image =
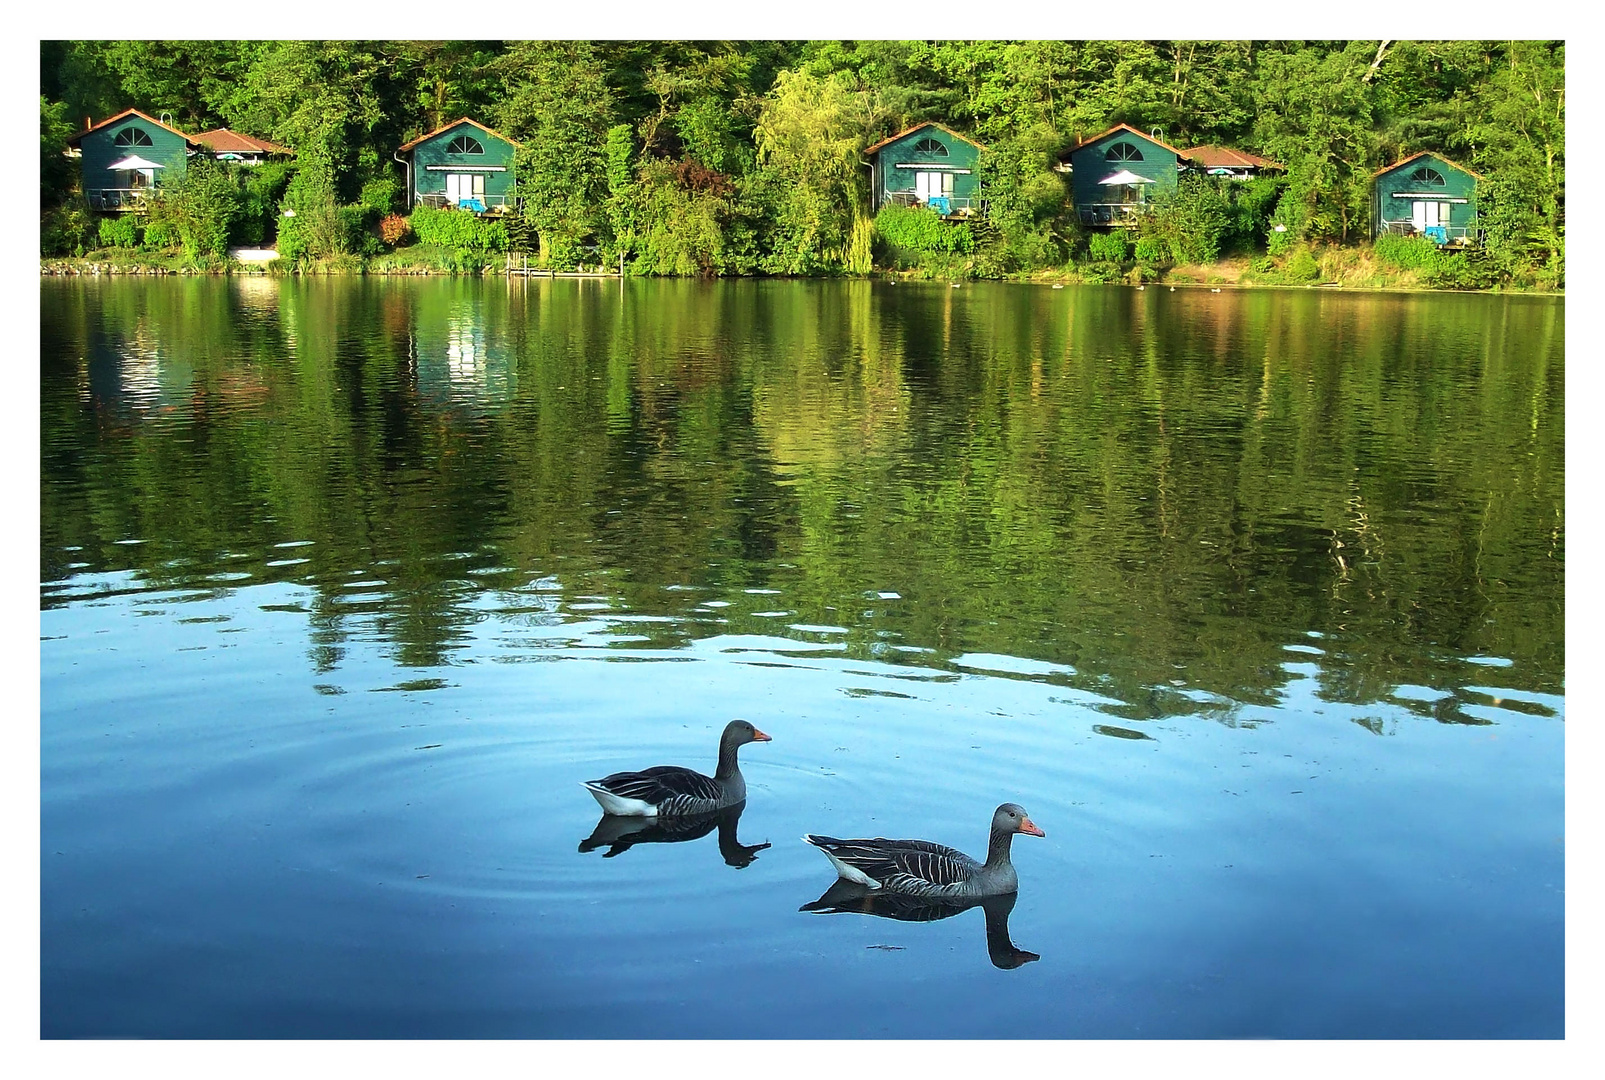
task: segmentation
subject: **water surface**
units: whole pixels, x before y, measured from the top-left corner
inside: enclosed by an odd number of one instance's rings
[[[41,432],[41,1027],[45,1037],[1559,1037],[1564,1034],[1564,312],[1560,300],[1520,297],[898,285],[863,282],[295,281],[252,279],[42,282]],[[919,836],[981,854],[992,808],[1020,801],[1048,836],[1015,841],[1016,903],[934,913],[829,904],[833,871],[800,834]],[[750,796],[741,814],[678,834],[606,823],[578,781],[656,763],[712,768],[718,731],[740,715],[775,737],[741,752]]]

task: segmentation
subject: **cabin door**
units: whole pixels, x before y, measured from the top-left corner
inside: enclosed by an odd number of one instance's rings
[[[446,194],[448,205],[457,206],[460,200],[478,199],[483,203],[485,188],[485,178],[483,174],[476,173],[472,174],[446,174]]]
[[[917,172],[916,177],[916,197],[919,202],[923,203],[934,197],[951,197],[954,189],[953,173],[935,172]]]
[[[1447,225],[1448,214],[1440,214],[1440,204],[1434,201],[1420,200],[1415,200],[1412,209],[1412,223],[1416,231],[1420,232],[1429,227],[1434,227],[1442,224]]]

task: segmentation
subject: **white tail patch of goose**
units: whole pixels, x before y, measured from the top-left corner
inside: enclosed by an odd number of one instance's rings
[[[583,786],[593,795],[606,813],[619,816],[654,817],[658,815],[658,807],[642,800],[619,796],[591,782],[581,782]]]

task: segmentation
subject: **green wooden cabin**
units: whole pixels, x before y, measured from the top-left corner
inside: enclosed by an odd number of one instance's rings
[[[1185,155],[1174,147],[1123,123],[1072,147],[1061,160],[1070,172],[1073,203],[1083,225],[1109,227],[1134,227],[1146,204],[1160,193],[1176,189],[1179,166],[1185,163]]]
[[[200,148],[193,138],[137,110],[131,108],[72,136],[68,141],[69,153],[76,151],[80,162],[82,190],[91,209],[111,212],[140,210],[149,191],[184,177],[190,153]]]
[[[470,118],[462,118],[422,136],[398,148],[395,158],[407,167],[408,206],[452,207],[472,210],[477,213],[499,213],[513,206],[516,188],[514,165],[516,142]]]
[[[1478,234],[1476,188],[1480,175],[1440,155],[1421,151],[1374,174],[1373,238],[1386,233],[1427,236],[1440,246],[1462,246],[1474,240]]]
[[[907,206],[922,205],[931,207],[944,217],[963,217],[985,214],[985,201],[981,198],[978,165],[981,145],[938,124],[923,123],[866,148],[865,155],[871,170],[871,210],[876,211],[888,204]]]

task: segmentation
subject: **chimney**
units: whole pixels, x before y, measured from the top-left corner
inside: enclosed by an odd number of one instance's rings
[[[89,130],[92,126],[91,117],[86,115],[85,120],[85,131]]]

